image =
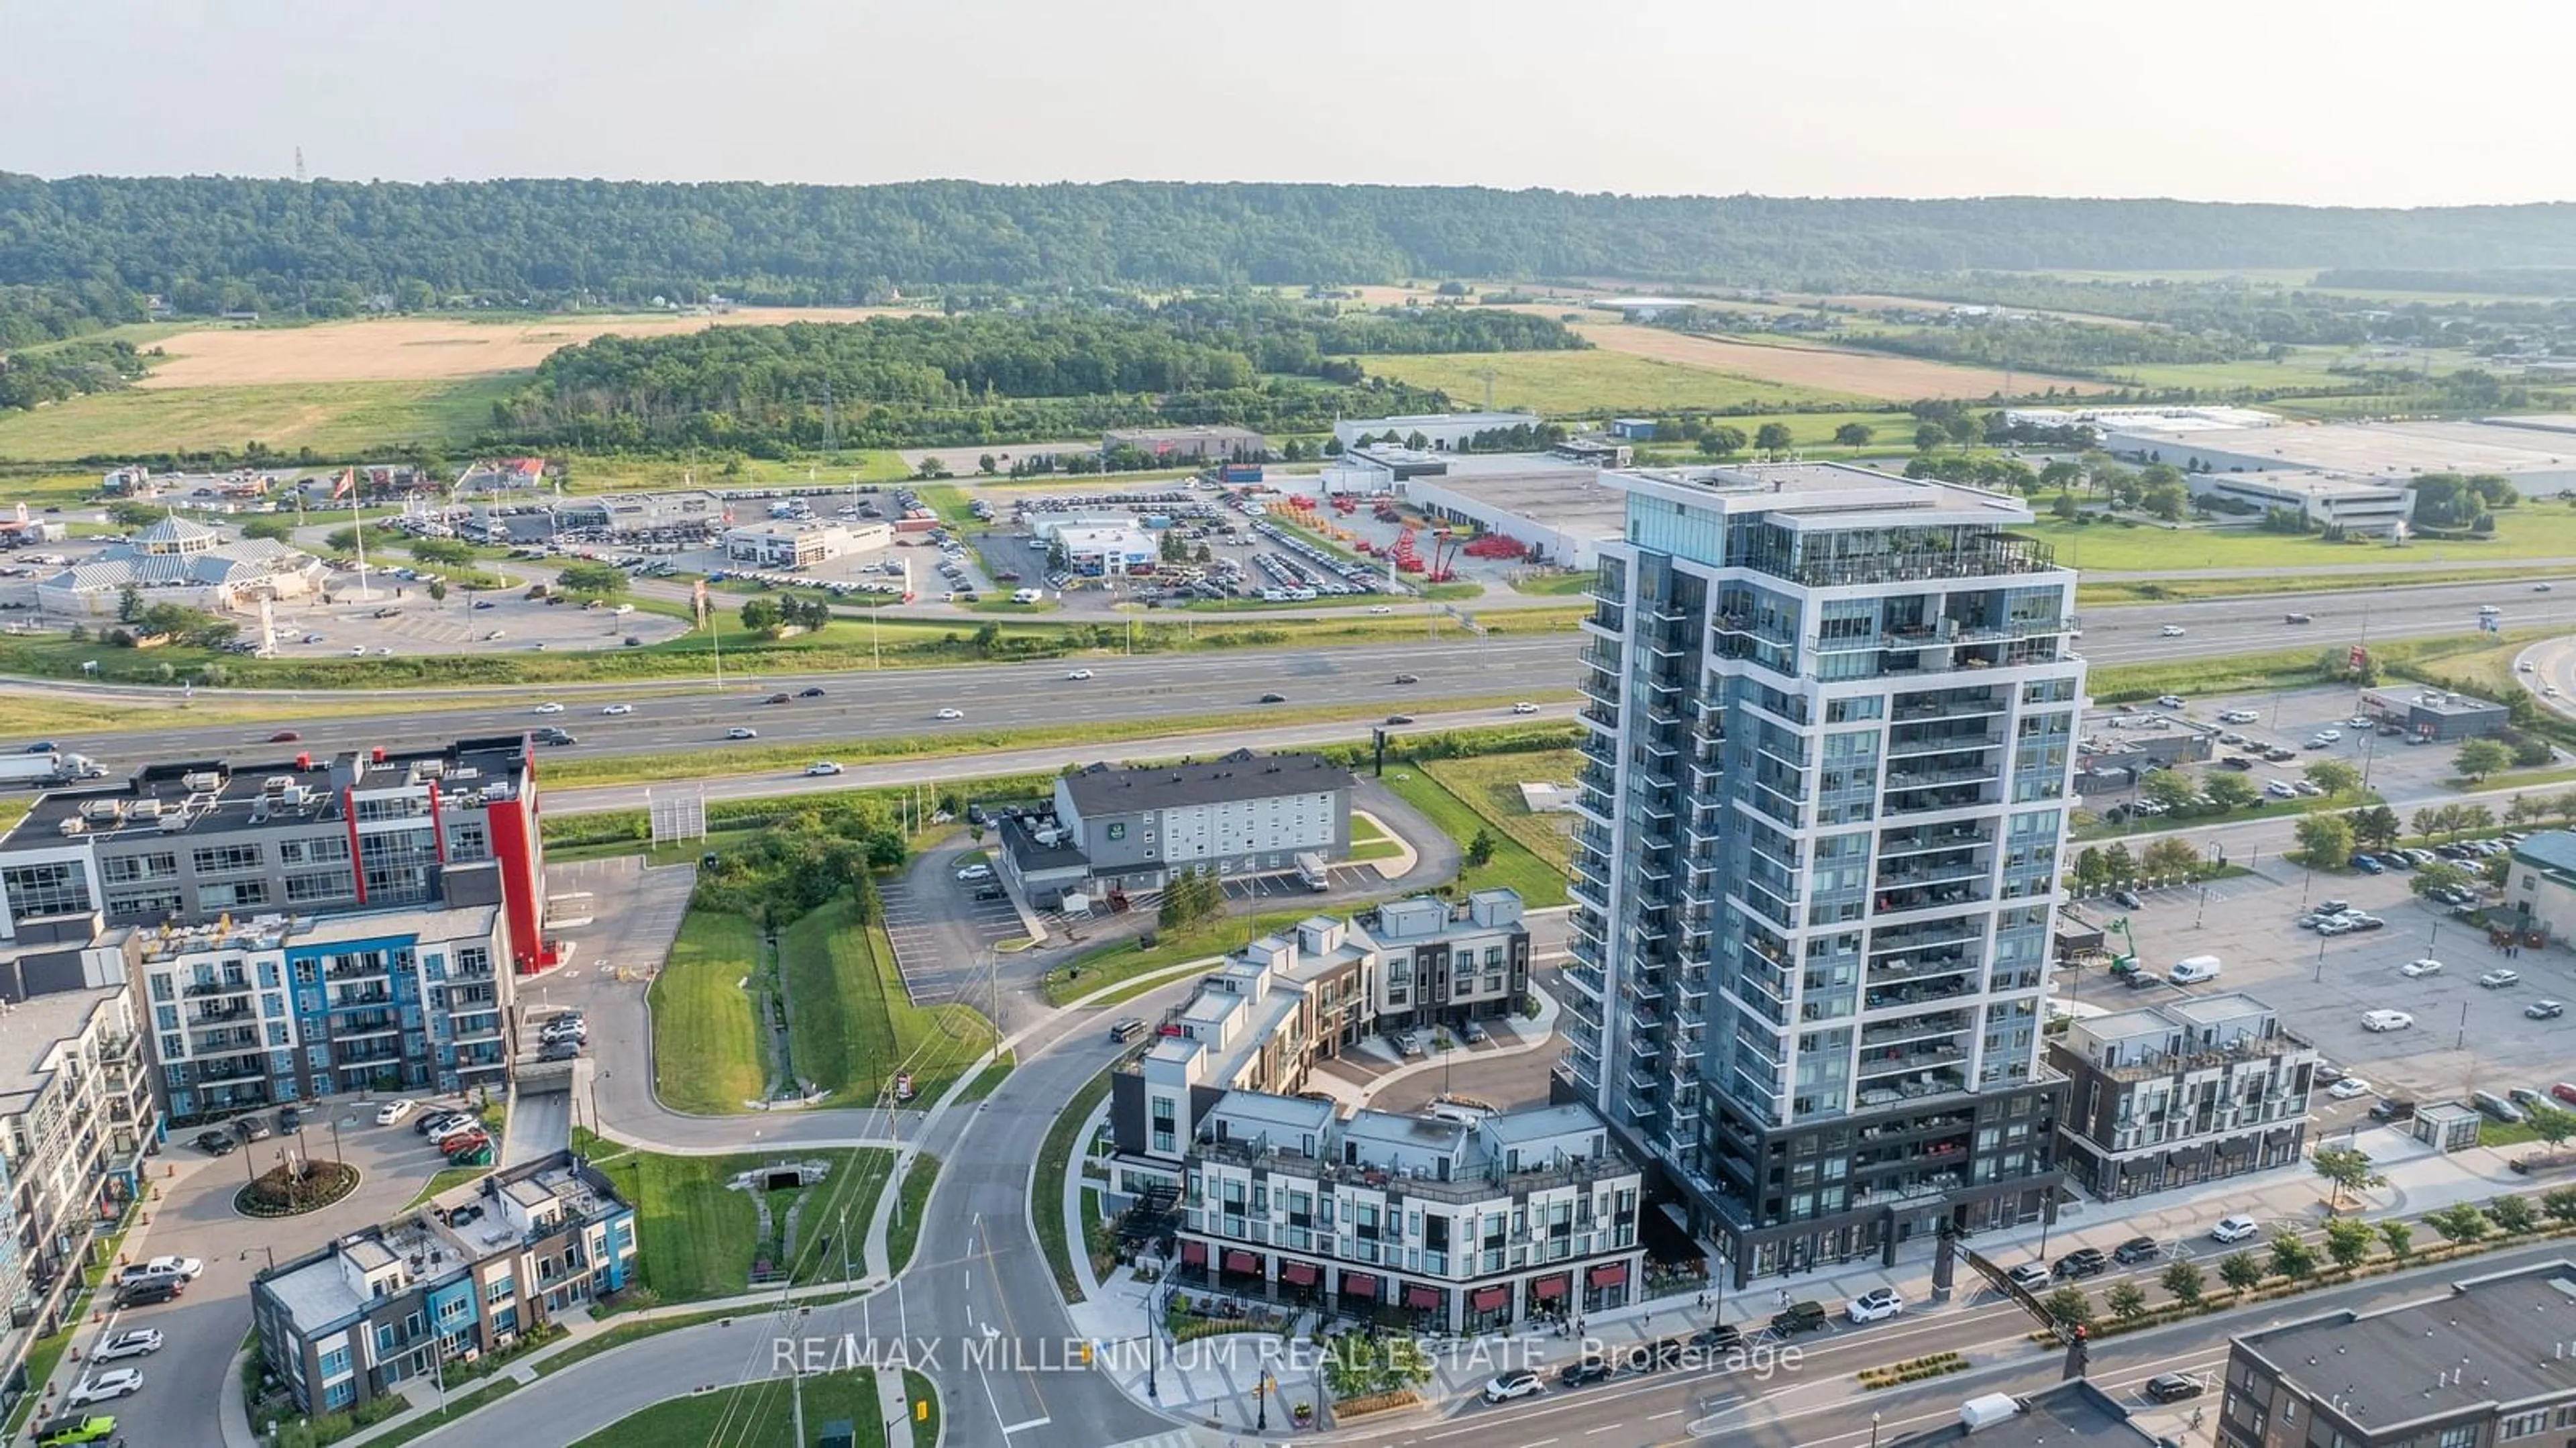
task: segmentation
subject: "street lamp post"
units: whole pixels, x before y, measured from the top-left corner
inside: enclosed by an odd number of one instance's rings
[[[1876,1410],[1871,1415],[1871,1448],[1878,1448],[1882,1414]]]
[[[1155,1295],[1149,1291],[1144,1297],[1143,1308],[1146,1317],[1148,1360],[1148,1387],[1149,1401],[1159,1402],[1158,1376],[1159,1336],[1155,1313]]]

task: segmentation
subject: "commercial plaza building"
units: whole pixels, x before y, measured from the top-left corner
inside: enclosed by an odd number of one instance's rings
[[[2298,1163],[2302,1156],[2317,1049],[2281,1027],[2273,1009],[2241,993],[2218,993],[2075,1020],[2049,1046],[2049,1063],[2068,1081],[2068,1108],[2061,1138],[2068,1175],[2105,1200],[2156,1192]]]
[[[1733,1281],[1875,1251],[1892,1264],[1898,1242],[1950,1226],[1981,1228],[2037,1219],[2059,1176],[2053,1145],[2065,1084],[2041,1067],[2041,1013],[2085,664],[2072,651],[2074,575],[2010,529],[2032,518],[2019,502],[1964,487],[1835,465],[1789,464],[1604,473],[1628,497],[1624,537],[1605,545],[1580,682],[1585,729],[1559,1096],[1593,1105],[1683,1201],[1694,1231],[1715,1243]]]

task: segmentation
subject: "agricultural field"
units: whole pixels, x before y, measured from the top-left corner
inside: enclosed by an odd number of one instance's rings
[[[2576,558],[2576,510],[2533,502],[2497,515],[2497,534],[2484,540],[2420,539],[2399,548],[2380,543],[2328,543],[2317,537],[2271,533],[2248,529],[2130,527],[2098,523],[2082,527],[2047,516],[2013,531],[2053,545],[2058,563],[2088,571],[2145,573],[2208,568],[2275,568],[2342,565],[2360,567],[2396,561],[2423,565],[2450,564],[2466,569],[2527,559]]]
[[[1689,410],[1749,410],[1863,405],[1866,397],[1603,348],[1598,350],[1513,353],[1378,355],[1359,359],[1368,372],[1418,386],[1443,390],[1460,406],[1482,406],[1490,369],[1492,402],[1499,408],[1526,408],[1554,416],[1597,415],[1618,412],[1662,413]]]
[[[1574,329],[1603,350],[1655,361],[1705,369],[1823,395],[1905,401],[1927,398],[1977,398],[2056,385],[2062,390],[2109,390],[2107,385],[2046,376],[2042,374],[1960,366],[1916,358],[1845,350],[1789,341],[1743,341],[1690,336],[1664,329],[1620,323],[1585,323]]]
[[[396,381],[317,380],[237,386],[147,387],[85,396],[31,410],[0,411],[0,461],[42,462],[217,449],[239,450],[253,440],[284,451],[308,447],[323,457],[343,458],[414,443],[445,447],[460,446],[489,424],[491,403],[511,389],[515,378],[486,378]]]

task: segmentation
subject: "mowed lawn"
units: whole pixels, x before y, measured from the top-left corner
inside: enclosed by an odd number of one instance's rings
[[[694,909],[688,911],[668,960],[650,988],[656,1094],[666,1106],[692,1115],[738,1113],[765,1095],[767,1071],[763,1034],[756,1023],[752,993],[742,983],[757,973],[761,946],[758,930],[748,919],[728,913]]]
[[[1501,816],[1482,813],[1418,763],[1409,762],[1399,769],[1391,768],[1383,781],[1464,850],[1481,830],[1491,829],[1496,844],[1492,857],[1483,867],[1463,866],[1457,883],[1466,890],[1502,886],[1516,890],[1530,909],[1565,904],[1567,897],[1567,879],[1563,863],[1553,863],[1521,841]],[[1564,847],[1557,846],[1555,859],[1564,860]]]
[[[911,1072],[916,1095],[932,1099],[982,1058],[995,1041],[991,1023],[963,1004],[915,1007],[907,997],[881,924],[859,922],[856,901],[846,895],[792,923],[780,936],[782,974],[789,1004],[791,1065],[798,1077],[834,1094],[837,1105],[873,1103],[901,1070]]]
[[[632,1150],[593,1160],[637,1214],[637,1260],[643,1284],[665,1304],[737,1295],[752,1290],[749,1279],[756,1263],[765,1260],[801,1283],[839,1280],[843,1269],[842,1244],[837,1238],[845,1210],[853,1237],[861,1236],[892,1169],[893,1153],[881,1150],[796,1148],[763,1154],[672,1156]],[[828,1162],[826,1177],[812,1187],[770,1192],[771,1236],[763,1239],[752,1197],[725,1184],[740,1173],[798,1161]],[[793,1249],[782,1244],[789,1208],[801,1200]],[[827,1233],[836,1239],[826,1253],[821,1240]]]
[[[719,1444],[732,1448],[804,1448],[796,1433],[796,1390],[785,1377],[764,1377],[738,1382],[727,1372],[722,1390],[667,1400],[636,1411],[599,1432],[577,1441],[572,1448],[698,1448]],[[888,1441],[877,1401],[874,1370],[854,1370],[805,1376],[801,1390],[805,1428],[809,1441],[824,1422],[845,1421],[851,1425],[853,1448],[880,1448]]]
[[[1606,350],[1500,353],[1377,355],[1358,359],[1369,373],[1444,392],[1462,406],[1482,405],[1490,369],[1493,401],[1497,408],[1526,408],[1554,415],[1612,412],[1662,412],[1695,409],[1861,406],[1868,399]]]
[[[491,403],[525,381],[518,376],[410,381],[349,381],[134,389],[86,396],[31,410],[0,412],[0,460],[52,461],[188,450],[241,449],[252,440],[284,451],[309,447],[324,457],[342,457],[415,443],[456,449],[490,426]]]

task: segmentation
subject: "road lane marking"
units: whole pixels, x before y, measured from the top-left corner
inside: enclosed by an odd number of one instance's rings
[[[1624,1423],[1612,1423],[1585,1429],[1583,1435],[1588,1436],[1604,1432],[1613,1431],[1623,1427]]]
[[[1007,1437],[1016,1433],[1046,1426],[1052,1422],[1050,1417],[1043,1416],[1011,1425],[1003,1425],[1001,1429]]]

